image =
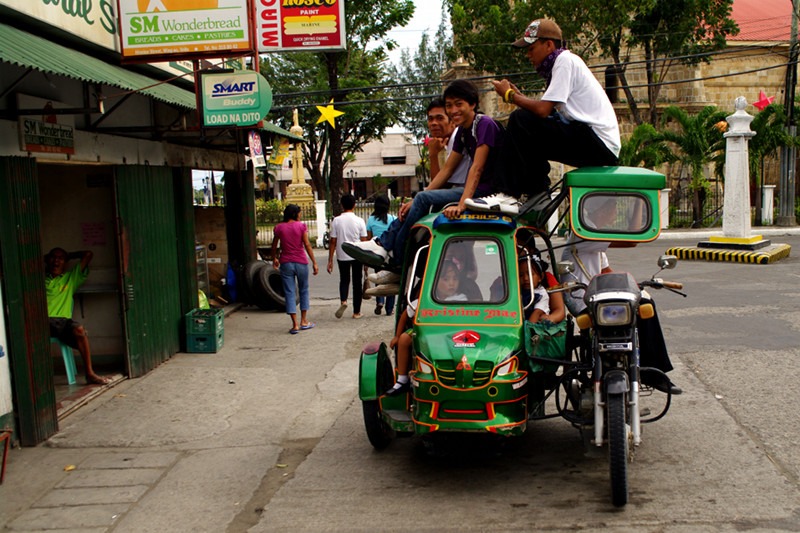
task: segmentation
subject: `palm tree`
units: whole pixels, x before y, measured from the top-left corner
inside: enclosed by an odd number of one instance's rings
[[[761,198],[763,179],[763,167],[765,158],[776,153],[779,147],[786,146],[800,146],[800,138],[789,135],[785,128],[786,118],[783,106],[778,104],[771,104],[758,113],[749,127],[757,134],[749,140],[749,171],[751,182],[755,184],[756,225],[760,225],[762,219],[761,206],[762,202]]]
[[[619,165],[636,167],[655,168],[665,163],[674,162],[677,158],[663,141],[658,138],[659,134],[655,128],[649,123],[643,123],[636,127],[629,138],[622,140],[619,156]]]
[[[691,170],[691,182],[689,187],[693,194],[693,216],[695,223],[701,219],[706,196],[709,191],[709,181],[705,174],[706,166],[724,156],[724,140],[718,124],[725,119],[726,113],[713,106],[707,106],[696,115],[690,116],[682,109],[676,106],[670,106],[663,112],[663,121],[665,125],[670,118],[674,120],[678,128],[674,130],[665,128],[656,136],[657,140],[669,142],[675,145],[676,149],[674,156]]]

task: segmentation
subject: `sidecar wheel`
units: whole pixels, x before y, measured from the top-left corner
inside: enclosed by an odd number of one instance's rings
[[[610,476],[613,505],[619,507],[624,506],[628,500],[627,462],[628,456],[628,443],[626,421],[626,399],[624,394],[611,394],[607,399],[608,435]]]
[[[368,438],[372,446],[377,450],[381,450],[387,447],[395,437],[395,433],[391,428],[381,417],[379,402],[378,400],[362,401],[363,414],[365,426]]]

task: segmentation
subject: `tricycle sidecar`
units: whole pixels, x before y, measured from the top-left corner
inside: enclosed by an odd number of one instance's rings
[[[641,441],[641,425],[661,419],[669,408],[672,391],[669,380],[660,369],[640,365],[639,321],[653,318],[655,310],[644,288],[677,291],[682,286],[655,277],[638,283],[628,273],[599,273],[590,281],[576,281],[574,264],[559,263],[546,293],[582,294],[586,309],[575,314],[575,331],[570,316],[556,328],[546,322],[535,326],[525,320],[530,311],[532,287],[525,279],[537,254],[551,265],[557,264],[551,239],[560,203],[570,202],[561,219],[569,215],[572,236],[562,246],[574,251],[578,242],[609,241],[630,244],[654,240],[660,232],[660,190],[665,186],[664,176],[646,169],[615,167],[572,170],[551,192],[552,202],[532,198],[514,219],[501,214],[467,212],[453,221],[436,212],[418,221],[410,233],[402,269],[397,316],[412,308],[410,391],[395,396],[385,393],[395,385],[395,373],[386,343],[371,343],[361,352],[359,390],[368,437],[375,448],[385,448],[397,434],[431,434],[447,432],[473,432],[512,436],[523,434],[529,420],[561,416],[585,433],[593,446],[608,446],[613,505],[625,505],[628,497],[626,464]],[[660,269],[675,267],[675,257],[663,256],[658,260]],[[452,290],[453,271],[457,273],[457,290]],[[566,282],[560,284],[558,270],[564,270]],[[642,384],[643,375],[656,382],[650,385]],[[663,399],[653,392],[665,392]]]
[[[360,398],[364,403],[371,402],[368,425],[374,426],[373,407],[378,407],[379,428],[421,434],[435,432],[490,432],[502,435],[519,435],[525,431],[527,421],[541,394],[532,395],[531,364],[524,348],[525,310],[520,295],[518,256],[534,239],[536,229],[519,225],[509,217],[491,214],[466,213],[458,219],[450,220],[437,213],[421,219],[412,232],[406,273],[403,277],[400,313],[414,301],[417,307],[412,329],[413,343],[411,373],[411,392],[397,397],[382,395],[394,383],[386,369],[391,369],[385,344],[371,345],[362,354],[360,372]],[[458,294],[443,295],[439,289],[446,270],[454,265],[458,273]],[[371,442],[375,432],[368,427]]]

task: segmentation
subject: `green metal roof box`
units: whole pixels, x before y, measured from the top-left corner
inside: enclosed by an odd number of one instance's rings
[[[566,186],[571,187],[601,187],[631,189],[663,189],[666,183],[664,175],[645,168],[635,167],[585,167],[571,171],[566,174]]]

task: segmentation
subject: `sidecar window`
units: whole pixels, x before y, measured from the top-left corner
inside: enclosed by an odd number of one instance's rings
[[[588,193],[580,200],[580,222],[589,230],[601,233],[631,233],[636,234],[644,232],[651,224],[650,214],[652,209],[645,195],[633,192],[620,192],[614,193],[604,192]]]
[[[500,303],[507,299],[507,285],[503,264],[502,248],[498,242],[489,238],[453,238],[446,243],[438,266],[432,292],[434,300],[440,303],[460,301],[474,303]]]

